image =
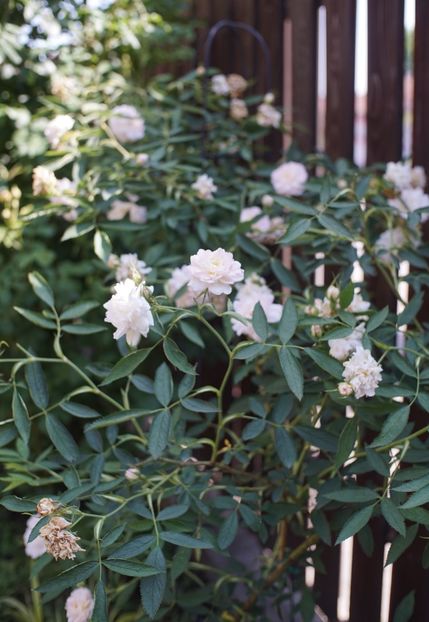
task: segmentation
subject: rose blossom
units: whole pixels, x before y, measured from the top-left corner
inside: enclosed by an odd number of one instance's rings
[[[241,99],[237,98],[232,98],[230,105],[230,114],[231,118],[237,121],[242,120],[248,116],[248,110],[245,101]]]
[[[305,189],[305,184],[308,178],[308,174],[303,164],[291,161],[282,164],[273,171],[271,175],[271,182],[276,193],[282,195],[290,195],[295,196],[302,195]]]
[[[386,171],[383,178],[390,182],[397,188],[401,190],[410,187],[411,183],[411,168],[409,164],[400,162],[388,162],[386,166]]]
[[[105,321],[113,325],[117,329],[113,336],[117,340],[125,335],[128,345],[135,346],[139,343],[141,336],[147,336],[151,327],[154,323],[150,305],[144,296],[145,289],[151,292],[151,288],[144,287],[143,283],[137,286],[131,278],[116,284],[114,288],[115,292],[111,299],[103,305],[106,310]]]
[[[34,196],[43,195],[47,195],[52,194],[56,191],[57,187],[57,179],[53,171],[48,168],[44,166],[38,166],[33,169],[33,175],[32,188]]]
[[[80,587],[73,590],[67,598],[65,606],[67,622],[89,622],[93,613],[94,605],[94,601],[90,590],[85,587]]]
[[[29,543],[29,538],[32,531],[42,516],[38,515],[33,515],[28,518],[26,525],[26,529],[23,536],[23,540],[25,545],[25,552],[27,556],[33,559],[36,559],[42,556],[46,551],[46,547],[43,538],[39,535]]]
[[[130,222],[141,224],[145,223],[147,219],[147,211],[146,207],[138,205],[135,201],[139,198],[133,194],[127,194],[128,201],[118,200],[113,201],[106,215],[108,220],[116,221],[124,219],[128,214]]]
[[[192,185],[191,188],[196,191],[199,198],[201,199],[208,200],[213,199],[213,193],[217,192],[217,187],[214,183],[212,178],[206,174],[201,174],[197,179]]]
[[[66,528],[72,524],[62,517],[57,516],[52,518],[49,522],[40,529],[40,535],[43,539],[48,553],[54,557],[56,561],[59,559],[74,559],[76,552],[84,551],[77,542],[80,538],[76,536]]]
[[[352,332],[351,334],[344,338],[334,339],[328,340],[328,344],[330,348],[329,352],[330,356],[340,361],[344,361],[355,351],[361,346],[363,337],[365,330],[365,325],[362,323],[357,326]]]
[[[51,147],[51,148],[55,149],[59,146],[64,135],[72,129],[74,125],[74,119],[69,115],[59,115],[50,121],[49,121],[44,130],[45,137],[46,137]]]
[[[341,396],[345,397],[349,396],[353,393],[353,389],[351,385],[345,382],[340,382],[337,387],[339,392]]]
[[[107,263],[110,268],[116,268],[115,277],[118,282],[126,280],[128,278],[135,280],[136,276],[139,280],[144,280],[144,276],[153,270],[145,264],[146,263],[138,258],[137,254],[133,253],[123,254],[119,256],[112,254],[109,258]]]
[[[174,299],[177,292],[185,286],[187,286],[191,278],[190,265],[185,265],[179,268],[175,268],[172,273],[170,279],[168,279],[165,285],[165,290],[167,295],[170,299]],[[176,306],[182,308],[187,308],[193,306],[195,303],[195,292],[190,291],[188,287],[186,287],[181,295],[176,298],[175,301]]]
[[[353,298],[346,310],[351,313],[362,313],[367,311],[370,307],[370,302],[363,299],[358,287],[354,292]]]
[[[380,383],[381,379],[382,368],[372,356],[369,350],[358,348],[354,353],[349,360],[344,363],[343,379],[352,387],[356,400],[366,396],[371,397],[375,395],[375,391]]]
[[[268,207],[268,208],[272,206],[274,202],[274,200],[272,196],[268,194],[264,194],[266,195],[263,195],[261,200],[263,207]]]
[[[374,249],[379,256],[380,260],[388,264],[392,259],[393,255],[397,254],[397,251],[404,247],[408,241],[404,230],[400,227],[395,227],[395,228],[386,230],[379,236],[374,245]]]
[[[228,95],[230,92],[230,88],[226,76],[223,74],[218,74],[213,76],[211,80],[211,91],[217,95]]]
[[[240,217],[240,222],[248,222],[254,220],[251,225],[251,230],[247,235],[251,238],[259,242],[267,244],[274,244],[285,232],[285,226],[281,217],[277,217],[271,218],[267,215],[257,206],[242,209]]]
[[[112,115],[109,120],[108,124],[112,132],[119,142],[135,142],[141,140],[145,134],[145,122],[135,107],[130,105],[120,105],[113,108]]]
[[[429,207],[429,195],[425,194],[421,188],[409,188],[402,191],[400,199],[405,206],[407,213],[411,213],[420,208]],[[427,212],[422,215],[422,220],[425,221],[428,219],[429,215]],[[404,212],[403,207],[400,211]]]
[[[277,110],[269,103],[263,103],[258,106],[257,112],[256,119],[257,124],[263,127],[271,127],[278,128],[280,125],[282,117],[281,113]]]
[[[416,187],[425,188],[427,179],[424,168],[421,166],[416,166],[411,169],[411,183],[412,187]]]
[[[244,273],[239,262],[234,259],[232,253],[228,252],[221,248],[214,251],[201,249],[194,255],[190,259],[190,270],[191,278],[189,282],[189,288],[195,292],[201,293],[207,290],[210,293],[215,295],[226,294],[230,294],[233,284],[242,281],[244,277]]]
[[[129,467],[125,472],[125,478],[131,481],[134,480],[138,479],[140,474],[138,469],[134,467]]]
[[[279,321],[282,313],[282,305],[276,304],[273,292],[266,284],[265,280],[254,273],[250,277],[246,279],[244,284],[237,286],[238,293],[233,303],[233,307],[234,311],[250,321],[255,307],[258,302],[263,309],[269,323],[275,323]],[[260,340],[252,325],[242,322],[236,318],[232,318],[231,322],[234,332],[239,336],[244,334],[256,341]]]
[[[233,73],[228,75],[226,79],[230,90],[231,95],[233,98],[238,97],[246,90],[247,86],[247,80],[239,74]]]

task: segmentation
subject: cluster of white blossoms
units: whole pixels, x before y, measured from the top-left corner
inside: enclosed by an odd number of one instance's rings
[[[128,344],[133,347],[137,346],[142,336],[147,337],[150,327],[154,325],[154,320],[150,304],[147,299],[153,292],[153,288],[147,287],[144,283],[136,284],[134,280],[128,278],[114,285],[114,293],[110,300],[103,305],[106,310],[105,321],[112,324],[116,329],[113,336],[117,340],[124,336]]]
[[[117,140],[121,143],[136,142],[142,139],[145,134],[145,122],[136,108],[131,105],[120,105],[113,108],[111,117],[108,122],[111,131]]]
[[[33,559],[36,559],[42,556],[46,551],[46,547],[43,538],[39,535],[30,542],[29,543],[29,538],[32,531],[40,519],[42,515],[36,514],[28,518],[26,525],[26,529],[23,536],[23,540],[25,545],[25,552],[27,556]]]
[[[118,199],[113,201],[107,214],[107,219],[112,221],[123,220],[128,214],[131,223],[144,224],[147,219],[147,208],[136,203],[138,196],[133,194],[127,194],[127,201],[120,200]]]
[[[263,244],[274,244],[284,235],[286,228],[282,218],[280,217],[274,217],[272,218],[263,212],[261,208],[257,206],[251,206],[253,207],[244,208],[240,215],[240,222],[242,223],[251,222],[250,230],[247,234],[248,237]]]
[[[275,323],[279,321],[281,317],[283,306],[276,303],[273,291],[266,285],[266,281],[261,277],[254,273],[250,277],[246,278],[244,284],[237,286],[238,293],[233,303],[233,307],[234,311],[249,321],[245,323],[236,318],[232,318],[231,322],[234,332],[239,336],[246,335],[251,339],[257,341],[261,341],[250,322],[251,321],[255,306],[259,303],[264,311],[268,322]]]
[[[67,622],[89,622],[93,613],[94,605],[94,601],[90,590],[85,587],[80,587],[73,590],[68,597],[65,604],[65,607]]]
[[[315,299],[314,304],[306,307],[307,314],[326,318],[334,317],[340,309],[340,290],[335,286],[330,286],[326,291],[326,296],[322,299]],[[370,308],[370,302],[363,299],[359,288],[355,288],[352,300],[345,310],[351,313],[359,314],[364,313]]]
[[[365,397],[373,397],[378,386],[382,378],[382,367],[372,356],[369,350],[358,347],[349,359],[343,363],[344,367],[343,375],[344,381],[338,385],[338,389],[341,395],[345,396],[353,394],[358,399]]]
[[[63,214],[63,218],[68,221],[75,221],[78,215],[77,208],[79,203],[76,197],[77,193],[77,184],[68,178],[63,178],[57,179],[54,172],[48,168],[43,166],[37,166],[33,171],[33,182],[32,187],[34,196],[48,196],[51,203],[60,205],[69,208]]]
[[[60,145],[63,139],[68,132],[73,128],[74,124],[74,119],[69,115],[59,115],[55,117],[55,118],[48,122],[44,130],[45,137],[47,138],[49,144],[52,149],[57,149]]]
[[[276,193],[285,196],[299,196],[303,194],[305,190],[305,185],[308,178],[308,174],[304,165],[300,163],[291,161],[282,164],[271,173],[271,182]]]
[[[415,247],[418,245],[418,240],[410,235],[400,226],[384,231],[375,242],[374,249],[381,261],[385,263],[390,263],[397,253],[409,243]]]
[[[33,169],[32,176],[32,191],[35,196],[40,196],[53,195],[57,189],[57,185],[58,181],[53,171],[45,166],[38,166]]]
[[[196,191],[197,195],[200,199],[207,200],[213,199],[213,195],[218,189],[214,182],[212,178],[206,174],[201,174],[203,175],[198,176],[197,180],[192,184],[191,188]]]
[[[272,104],[274,100],[274,95],[271,93],[267,93],[264,98],[264,102],[259,105],[257,110],[256,121],[260,126],[265,127],[272,127],[277,128],[280,126],[282,119],[282,115]]]
[[[147,274],[151,272],[152,268],[148,267],[146,263],[138,258],[137,254],[133,253],[119,255],[112,254],[109,256],[107,264],[110,269],[115,269],[115,277],[117,282],[123,281],[129,278],[139,282],[143,280]]]
[[[211,89],[214,94],[223,96],[227,95],[231,95],[231,97],[236,98],[243,94],[247,87],[247,80],[241,75],[233,73],[227,76],[223,74],[217,74],[211,78]]]
[[[385,179],[394,185],[399,194],[397,197],[389,200],[389,204],[398,210],[404,219],[411,213],[421,208],[429,207],[429,195],[424,192],[424,188],[426,184],[426,176],[423,167],[419,166],[411,167],[409,163],[393,162],[389,162],[386,168]],[[429,218],[429,214],[423,214],[422,219],[424,222]]]

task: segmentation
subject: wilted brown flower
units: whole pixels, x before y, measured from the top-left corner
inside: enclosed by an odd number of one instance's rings
[[[242,76],[236,73],[232,73],[227,76],[228,85],[230,89],[230,93],[232,97],[239,97],[246,89],[248,84],[246,79]]]
[[[37,507],[37,511],[39,515],[44,516],[49,515],[59,508],[59,503],[50,498],[43,498],[38,501]]]
[[[56,561],[59,559],[74,559],[76,551],[84,551],[77,542],[80,538],[76,536],[66,528],[72,524],[63,517],[53,517],[47,524],[40,529],[40,536],[44,539],[47,551],[50,554],[54,557]]]

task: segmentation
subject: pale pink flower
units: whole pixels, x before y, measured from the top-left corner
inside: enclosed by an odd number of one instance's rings
[[[190,259],[190,270],[191,278],[189,284],[190,289],[197,293],[201,293],[205,291],[215,295],[226,294],[230,294],[232,290],[232,285],[243,280],[244,273],[239,262],[234,259],[232,253],[228,252],[221,248],[214,251],[201,249],[194,255]]]
[[[306,183],[308,178],[308,174],[303,164],[291,161],[282,164],[273,171],[271,175],[271,182],[277,194],[287,196],[298,196],[304,193]]]

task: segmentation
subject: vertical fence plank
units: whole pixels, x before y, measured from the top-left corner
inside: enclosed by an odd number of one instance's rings
[[[255,80],[255,57],[257,44],[253,36],[248,33],[239,31],[235,31],[232,36],[230,55],[230,71],[243,75],[247,79]],[[243,22],[258,29],[258,25],[255,21],[254,3],[250,0],[231,0],[231,6],[230,16],[232,20]]]
[[[428,42],[429,24],[429,3],[425,0],[416,0],[415,52],[414,61],[414,114],[413,137],[413,159],[415,163],[424,166],[428,174],[429,172],[429,143],[428,139],[429,133],[429,50]]]
[[[326,120],[326,150],[331,158],[345,157],[349,159],[353,159],[354,129],[354,77],[355,55],[356,7],[356,0],[325,0],[327,27],[327,97]]]
[[[309,152],[314,150],[316,142],[316,110],[317,62],[317,12],[318,4],[317,0],[289,0],[287,5],[292,25],[292,75],[293,85],[292,92],[293,138],[303,151]]]
[[[371,0],[368,4],[368,83],[367,124],[368,146],[367,157],[368,163],[401,159],[402,152],[403,79],[404,51],[404,0]]]
[[[194,0],[193,5],[193,18],[198,20],[199,24],[196,32],[195,49],[195,65],[202,64],[204,44],[207,36],[211,13],[210,8],[211,0]]]

